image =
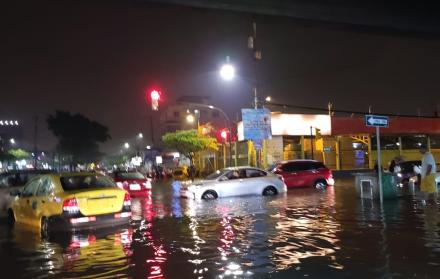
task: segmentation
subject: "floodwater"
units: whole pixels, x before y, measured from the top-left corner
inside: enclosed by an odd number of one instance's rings
[[[0,224],[0,270],[3,278],[331,278],[440,278],[440,213],[438,205],[422,205],[411,199],[402,199],[384,202],[382,209],[378,203],[356,198],[352,180],[338,180],[336,186],[323,191],[308,188],[290,190],[287,194],[272,198],[260,197],[225,198],[214,201],[195,201],[177,198],[173,198],[170,181],[153,184],[153,192],[145,198],[133,200],[133,220],[131,224],[123,227],[77,233],[66,233],[54,235],[47,239],[41,239],[39,234],[17,226],[9,228],[4,220]]]

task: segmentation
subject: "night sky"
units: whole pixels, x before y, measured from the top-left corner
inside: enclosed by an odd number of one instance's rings
[[[263,59],[257,66],[257,74],[260,85],[260,96],[271,95],[275,102],[324,108],[330,100],[336,109],[367,111],[369,105],[377,112],[432,115],[437,104],[440,104],[440,37],[434,32],[426,33],[421,30],[395,30],[400,21],[393,21],[393,28],[367,27],[354,24],[337,23],[277,16],[253,15],[242,12],[176,6],[138,1],[39,1],[35,3],[20,2],[17,6],[6,6],[0,18],[1,41],[0,86],[0,118],[20,119],[24,127],[24,141],[31,146],[33,135],[33,117],[39,116],[39,147],[50,151],[56,142],[47,129],[45,117],[57,109],[78,112],[109,127],[112,140],[103,145],[103,150],[110,153],[118,149],[125,140],[132,138],[140,131],[148,134],[148,107],[144,98],[146,89],[155,86],[163,90],[166,104],[183,95],[211,95],[214,104],[224,109],[234,118],[242,107],[249,107],[252,100],[249,79],[253,78],[255,73],[247,41],[253,19],[257,20],[259,44],[263,52]],[[236,67],[239,78],[228,84],[218,78],[217,70],[228,54]],[[402,19],[402,26],[411,25]]]

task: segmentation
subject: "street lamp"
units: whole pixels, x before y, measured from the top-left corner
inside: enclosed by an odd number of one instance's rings
[[[142,139],[143,137],[143,133],[139,133],[138,136],[139,139]]]
[[[16,144],[16,142],[14,138],[11,138],[10,141],[11,144],[14,145]]]
[[[223,79],[228,81],[232,80],[235,76],[235,70],[234,66],[228,63],[223,65],[222,66],[220,69],[220,75]]]
[[[267,96],[265,99],[266,102],[271,102],[271,96]]]
[[[190,123],[194,123],[195,122],[195,118],[194,115],[190,114],[189,113],[186,117],[187,122]]]
[[[131,148],[130,147],[129,143],[127,142],[124,143],[124,148],[127,149]]]
[[[225,121],[225,125],[228,127],[229,133],[229,151],[230,149],[229,156],[229,166],[232,166],[232,138],[232,130],[231,123],[232,123],[230,119],[224,111],[220,108],[216,107],[212,105],[202,104],[198,103],[186,102],[181,102],[183,103],[193,107],[204,108],[208,108],[210,109],[219,111],[222,114]],[[199,110],[195,110],[198,111],[199,113]]]

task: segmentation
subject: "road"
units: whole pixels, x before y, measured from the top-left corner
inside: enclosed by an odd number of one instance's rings
[[[336,185],[324,191],[308,188],[290,190],[287,194],[276,197],[255,197],[227,198],[214,201],[194,201],[172,197],[171,181],[155,182],[151,195],[141,199],[133,199],[133,221],[129,226],[102,230],[52,235],[49,239],[41,239],[38,234],[20,226],[9,228],[4,220],[0,225],[0,271],[11,274],[8,278],[231,278],[345,278],[409,277],[438,278],[440,271],[439,207],[434,205],[422,206],[412,199],[402,199],[385,202],[382,211],[378,203],[356,198],[352,179],[336,180]]]

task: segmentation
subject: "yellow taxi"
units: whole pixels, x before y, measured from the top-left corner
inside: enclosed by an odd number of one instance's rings
[[[173,172],[173,179],[175,180],[179,180],[183,181],[189,179],[188,167],[184,166],[182,167],[177,167]]]
[[[36,177],[30,180],[24,187],[20,194],[14,199],[8,212],[10,221],[30,226],[39,229],[42,233],[46,233],[50,231],[82,228],[89,227],[96,227],[116,225],[128,222],[131,216],[131,202],[130,195],[125,191],[119,188],[112,179],[103,175],[95,173],[65,173],[63,174],[49,174]]]

